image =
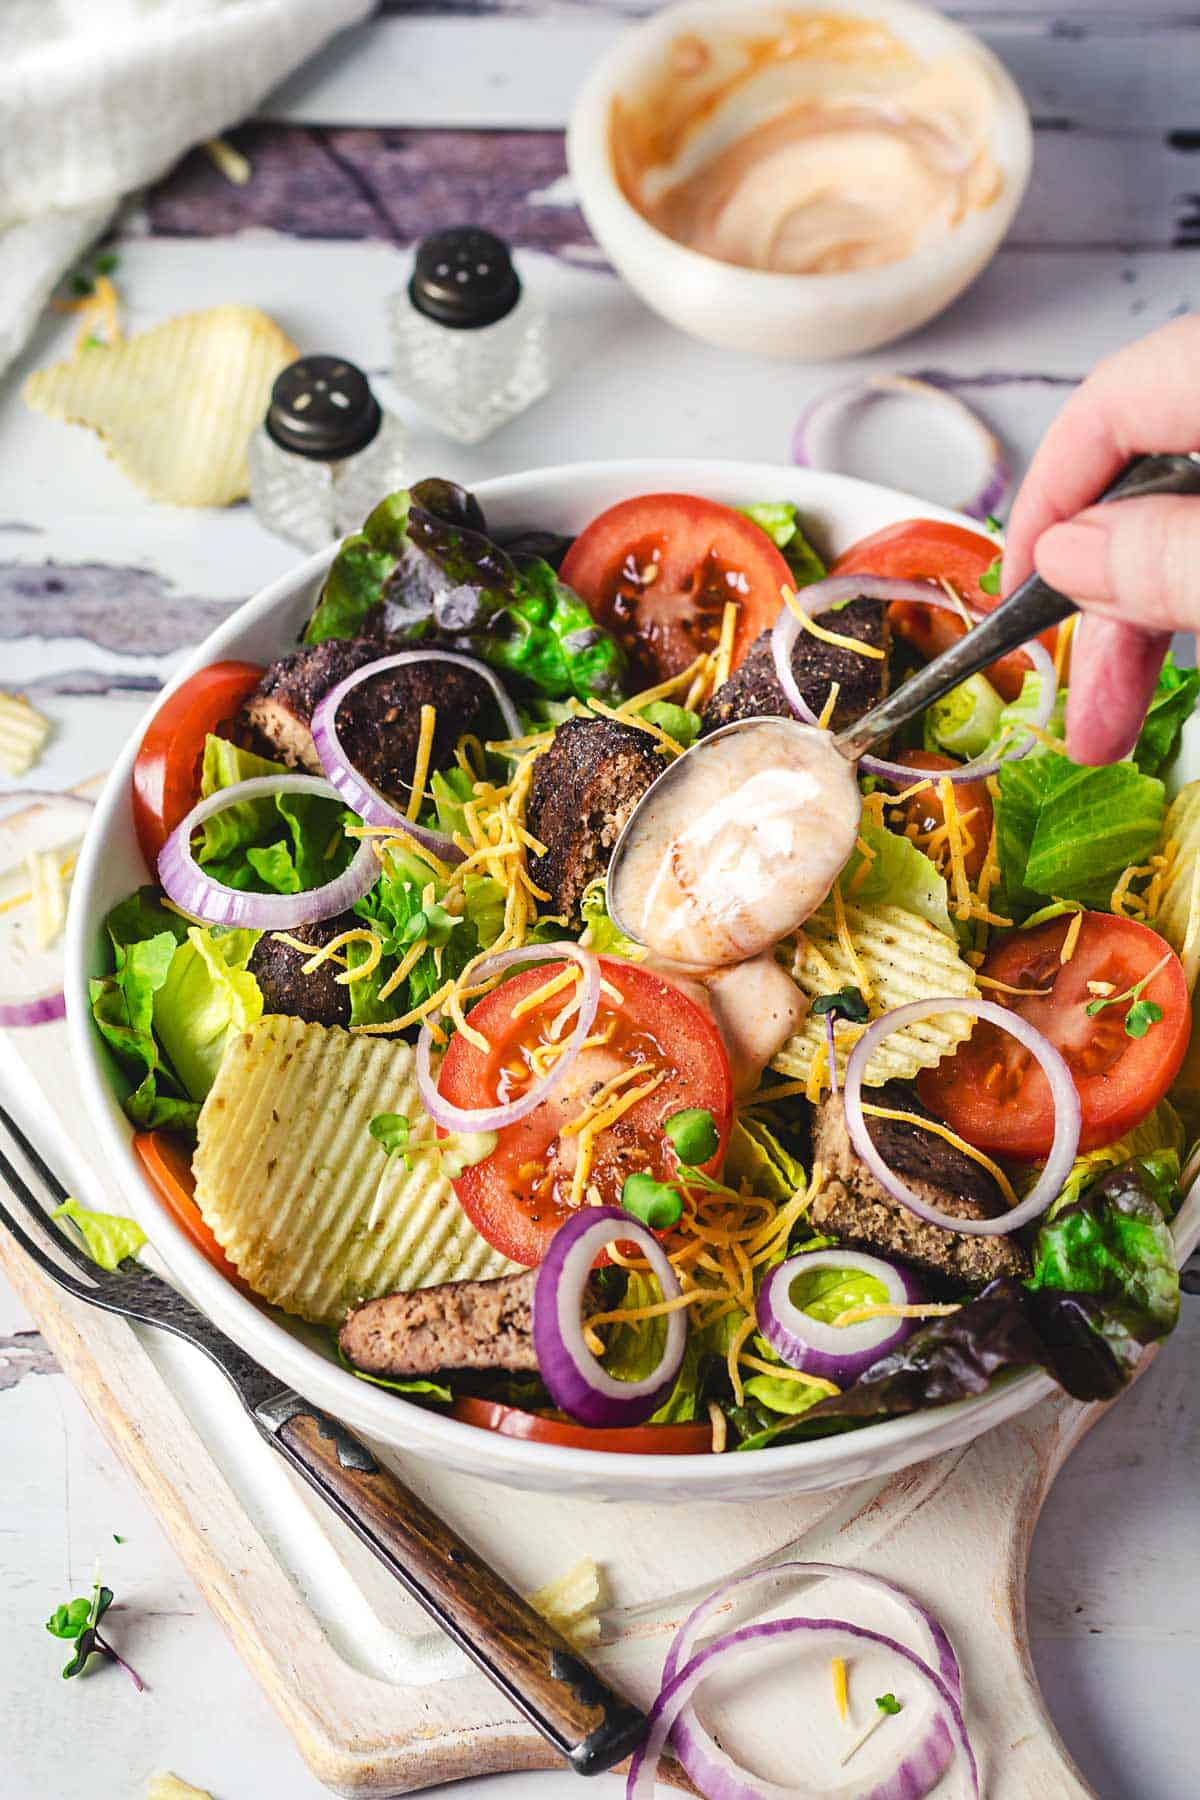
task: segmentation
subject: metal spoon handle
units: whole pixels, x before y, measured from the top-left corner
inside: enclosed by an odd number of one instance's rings
[[[969,632],[918,671],[881,702],[835,738],[837,749],[854,762],[876,742],[913,719],[957,685],[1077,611],[1074,603],[1033,574]],[[1135,459],[1099,499],[1098,504],[1128,498],[1173,494],[1200,494],[1200,452],[1146,456]]]

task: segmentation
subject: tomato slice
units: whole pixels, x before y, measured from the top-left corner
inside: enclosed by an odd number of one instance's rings
[[[711,1452],[712,1431],[709,1423],[647,1425],[625,1428],[591,1428],[549,1415],[533,1413],[491,1401],[470,1397],[455,1399],[451,1415],[462,1422],[527,1441],[617,1453],[671,1455],[705,1454]]]
[[[988,955],[981,974],[1012,987],[1050,990],[1044,995],[1012,995],[989,989],[986,996],[1008,1006],[1035,1025],[1064,1055],[1079,1093],[1082,1112],[1081,1151],[1092,1150],[1116,1140],[1148,1116],[1169,1089],[1186,1053],[1192,1023],[1186,978],[1178,957],[1152,929],[1127,918],[1085,912],[1074,953],[1065,965],[1059,960],[1071,921],[1069,915],[1004,937]],[[967,1141],[995,1155],[1029,1163],[1046,1157],[1053,1139],[1054,1111],[1048,1080],[1036,1061],[1006,1033],[981,1022],[957,1052],[920,1076],[917,1088],[924,1103]],[[1107,983],[1115,997],[1149,976],[1139,996],[1161,1007],[1162,1018],[1137,1039],[1125,1031],[1128,1000],[1089,1015],[1086,1006],[1099,997],[1088,983]]]
[[[639,1071],[613,1097],[661,1072],[665,1079],[595,1138],[595,1158],[584,1192],[605,1205],[618,1205],[625,1176],[638,1170],[659,1179],[672,1179],[677,1163],[661,1128],[670,1115],[685,1108],[706,1108],[712,1113],[719,1137],[718,1151],[705,1170],[715,1175],[723,1157],[732,1115],[732,1082],[726,1049],[710,1016],[671,983],[631,962],[601,957],[602,975],[621,1000],[603,993],[592,1037],[604,1036],[604,1044],[582,1051],[564,1080],[532,1113],[505,1128],[492,1155],[465,1171],[453,1185],[470,1220],[493,1247],[524,1266],[538,1265],[559,1225],[569,1215],[571,1187],[580,1147],[577,1134],[559,1135],[603,1084],[635,1065]],[[531,1080],[530,1056],[541,1046],[559,1041],[550,1035],[556,1016],[575,991],[570,985],[533,1012],[513,1016],[514,1008],[570,965],[542,963],[509,979],[473,1007],[468,1019],[492,1046],[486,1055],[459,1033],[451,1040],[438,1077],[439,1092],[451,1103],[465,1109],[493,1105],[516,1097]]]
[[[173,1220],[196,1247],[216,1269],[248,1296],[254,1292],[239,1274],[205,1222],[194,1199],[195,1180],[186,1143],[176,1134],[160,1129],[134,1133],[132,1146],[157,1197]]]
[[[992,801],[985,782],[981,780],[955,784],[955,797],[959,815],[970,844],[965,848],[963,860],[968,879],[974,883],[983,868],[990,839],[993,820]],[[903,807],[904,825],[916,827],[919,834],[924,835],[940,828],[945,823],[945,812],[940,794],[936,786],[912,796]],[[902,751],[899,759],[919,773],[925,771],[935,775],[960,766],[953,758],[936,751]],[[935,858],[944,873],[946,859]]]
[[[147,728],[133,768],[132,789],[135,828],[144,857],[153,870],[165,841],[198,799],[200,768],[206,736],[229,724],[264,673],[262,666],[240,661],[226,661],[207,666],[188,679],[164,701]]]
[[[757,636],[774,622],[782,603],[782,588],[794,581],[785,559],[760,527],[731,508],[693,496],[671,493],[642,496],[618,504],[595,518],[575,540],[561,567],[562,578],[586,603],[594,618],[619,640],[630,657],[634,687],[648,687],[682,672],[699,654],[717,648],[726,605],[731,600],[739,608],[731,666],[736,668]]]
[[[888,526],[858,541],[837,559],[831,574],[872,574],[889,579],[946,581],[972,609],[987,613],[998,604],[998,596],[985,592],[979,581],[1000,553],[998,544],[987,536],[947,522],[917,519]],[[965,624],[946,611],[903,601],[892,603],[888,611],[893,628],[928,660],[965,635]],[[990,679],[1006,701],[1018,698],[1029,661],[1021,651],[1004,656],[987,671]],[[1053,655],[1056,629],[1042,634],[1041,641]]]

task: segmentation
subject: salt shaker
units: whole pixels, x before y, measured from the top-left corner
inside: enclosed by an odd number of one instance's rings
[[[400,419],[380,406],[361,370],[343,358],[311,354],[292,363],[275,380],[266,419],[252,437],[248,450],[251,502],[266,528],[310,550],[320,549],[336,537],[359,529],[365,517],[382,498],[405,485],[405,438]]]
[[[442,432],[461,443],[478,442],[543,395],[550,385],[545,316],[522,287],[506,242],[480,227],[464,226],[440,231],[421,241],[408,289],[392,297],[393,375],[400,390],[419,404]]]

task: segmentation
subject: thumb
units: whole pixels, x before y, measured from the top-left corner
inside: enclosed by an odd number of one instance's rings
[[[1048,528],[1035,542],[1035,564],[1041,577],[1083,607],[1153,632],[1196,631],[1200,626],[1200,498],[1179,496],[1127,500],[1088,509],[1071,520]]]

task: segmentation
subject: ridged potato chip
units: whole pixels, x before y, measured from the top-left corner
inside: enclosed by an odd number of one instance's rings
[[[422,1113],[415,1082],[415,1051],[404,1042],[361,1036],[288,1016],[268,1015],[231,1040],[199,1117],[195,1198],[204,1219],[245,1281],[266,1300],[315,1324],[339,1325],[349,1308],[370,1297],[453,1280],[502,1276],[518,1268],[489,1245],[471,1226],[433,1154],[418,1155],[411,1173],[397,1155],[388,1160],[367,1127],[377,1113],[398,1112],[412,1120],[411,1143],[431,1140],[434,1126]],[[369,1223],[381,1180],[385,1183],[376,1226]]]
[[[1164,844],[1176,840],[1176,852],[1164,884],[1156,918],[1151,922],[1180,956],[1190,988],[1194,988],[1200,966],[1200,781],[1193,781],[1182,787],[1167,811],[1163,829]]]
[[[95,429],[121,471],[152,499],[185,506],[226,506],[248,493],[247,443],[266,412],[274,379],[300,352],[276,323],[253,306],[223,305],[177,317],[117,345],[87,349],[74,358],[33,372],[22,391],[28,406],[56,418]]]
[[[840,941],[833,904],[828,901],[806,922],[791,973],[810,999],[850,985],[860,987],[864,973],[874,991],[875,1011],[890,1010],[911,1001],[936,996],[977,996],[975,974],[958,953],[953,941],[927,920],[895,905],[845,903],[846,924],[859,967]],[[863,1081],[878,1086],[892,1079],[910,1079],[941,1060],[969,1036],[974,1022],[969,1014],[948,1013],[918,1021],[895,1032],[881,1044],[867,1064]],[[774,1059],[771,1067],[791,1078],[807,1081],[815,1054],[825,1054],[826,1030],[823,1017],[810,1015]],[[835,1032],[839,1075],[843,1075],[847,1058],[861,1030],[842,1023]]]
[[[50,721],[23,696],[0,691],[0,769],[13,778],[23,776],[37,761],[50,730]]]

